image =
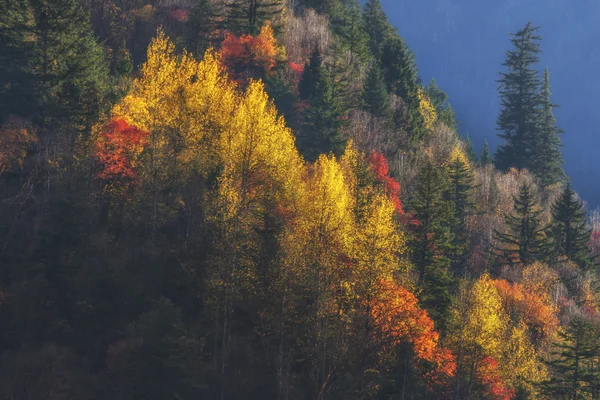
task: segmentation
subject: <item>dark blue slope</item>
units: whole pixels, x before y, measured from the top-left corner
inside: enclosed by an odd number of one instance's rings
[[[539,68],[550,67],[553,101],[563,106],[556,111],[558,123],[567,132],[563,135],[565,167],[579,193],[593,207],[600,205],[600,106],[597,99],[600,92],[600,0],[590,0],[382,0],[390,20],[415,52],[421,77],[425,83],[434,76],[440,86],[449,94],[452,105],[456,109],[462,133],[470,135],[478,149],[487,138],[493,148],[498,143],[495,128],[499,107],[499,100],[496,90],[505,50],[510,47],[509,32],[515,32],[529,20],[541,26],[543,56]]]

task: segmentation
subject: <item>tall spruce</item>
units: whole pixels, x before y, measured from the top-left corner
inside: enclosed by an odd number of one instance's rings
[[[591,252],[588,246],[592,229],[588,226],[586,212],[582,202],[576,198],[576,194],[568,183],[558,198],[551,208],[552,220],[550,228],[550,232],[553,240],[553,250],[557,256],[564,256],[576,263],[583,269],[589,269],[596,266],[596,261]]]
[[[389,117],[391,113],[390,104],[390,98],[382,71],[378,63],[373,62],[367,74],[364,86],[363,95],[363,109],[378,117]]]
[[[445,327],[448,321],[450,309],[453,299],[450,293],[450,288],[453,282],[449,270],[451,262],[453,235],[449,229],[453,218],[452,211],[452,205],[444,196],[448,183],[444,173],[432,161],[427,161],[419,171],[416,188],[409,204],[410,211],[417,222],[411,225],[412,236],[410,246],[412,250],[412,260],[418,272],[418,284],[422,287],[421,301],[430,312],[440,328]]]
[[[468,135],[464,141],[465,148],[465,152],[470,162],[477,162],[477,156],[475,152],[474,145],[470,137]]]
[[[318,47],[315,47],[310,56],[309,61],[305,64],[304,69],[298,88],[300,98],[306,100],[311,99],[316,93],[316,85],[320,78],[323,59]]]
[[[226,28],[238,35],[245,34],[257,35],[266,21],[271,21],[272,25],[276,32],[280,31],[281,25],[274,22],[281,15],[286,5],[283,0],[232,0],[226,7]]]
[[[383,46],[386,41],[394,35],[395,30],[388,20],[381,4],[380,0],[368,0],[364,5],[362,18],[363,22],[363,30],[368,34],[368,45],[372,53],[376,60],[381,60]]]
[[[506,216],[505,221],[507,228],[507,232],[501,232],[494,229],[495,245],[494,252],[499,257],[501,262],[506,262],[511,265],[528,265],[535,261],[543,260],[547,257],[548,245],[545,229],[541,223],[540,216],[542,212],[536,200],[534,193],[529,185],[523,184],[520,189],[519,195],[514,198],[514,202],[513,213]]]
[[[552,103],[550,99],[550,77],[548,69],[546,69],[543,76],[543,82],[540,94],[540,105],[537,137],[535,137],[534,150],[532,153],[532,161],[531,170],[538,178],[542,186],[545,187],[563,181],[566,177],[562,168],[563,162],[561,151],[561,141],[559,136],[564,132],[556,126],[556,120],[553,114],[553,109],[558,106]]]
[[[448,164],[446,168],[448,176],[448,184],[445,196],[451,202],[453,215],[450,225],[450,231],[452,234],[452,253],[451,251],[452,271],[459,276],[465,276],[467,270],[468,258],[470,250],[466,225],[466,218],[473,213],[475,205],[472,198],[472,193],[474,185],[474,177],[469,165],[460,157],[454,157]]]
[[[327,14],[330,18],[332,31],[336,36],[343,49],[349,52],[350,59],[350,63],[354,63],[357,60],[366,61],[370,56],[370,54],[368,42],[369,38],[367,34],[363,29],[360,4],[357,0],[346,0],[342,1],[337,1],[335,9]]]
[[[493,164],[493,159],[489,150],[489,146],[487,140],[485,140],[484,143],[481,153],[479,157],[479,164],[482,166],[490,165]]]
[[[425,122],[420,110],[420,105],[418,77],[414,54],[409,48],[403,39],[398,36],[394,36],[387,40],[383,46],[381,63],[386,81],[390,92],[402,98],[406,105],[406,109],[398,122],[400,128],[404,129],[408,134],[411,143],[416,144],[425,134]]]
[[[424,89],[428,97],[437,111],[437,120],[453,130],[457,130],[457,123],[455,113],[448,101],[448,95],[438,86],[436,81],[432,78],[428,85]]]
[[[534,67],[539,59],[541,37],[537,33],[538,29],[530,21],[525,27],[512,36],[513,49],[506,52],[506,60],[503,64],[507,72],[502,72],[499,81],[499,91],[501,99],[501,111],[497,121],[498,135],[504,142],[498,147],[495,156],[495,161],[498,168],[502,170],[507,170],[512,167],[520,168],[528,168],[532,166],[531,161],[535,151],[536,136],[539,129],[538,119],[540,98],[539,91],[541,84],[538,72]]]
[[[222,20],[224,12],[222,3],[209,0],[196,0],[190,12],[189,19],[185,26],[186,28],[186,46],[188,50],[193,51],[199,56],[203,55],[206,50],[211,46],[215,46],[219,38],[217,34],[222,26]]]
[[[42,133],[60,124],[74,124],[79,127],[87,126],[98,116],[104,104],[103,100],[108,92],[108,67],[102,48],[98,43],[91,28],[88,15],[77,0],[27,0],[18,2],[8,1],[0,14],[0,58],[4,60],[0,69],[2,83],[0,103],[3,112],[13,112],[31,119],[40,126]]]

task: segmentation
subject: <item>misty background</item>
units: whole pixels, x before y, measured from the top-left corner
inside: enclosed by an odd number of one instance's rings
[[[509,33],[515,33],[530,20],[541,27],[539,32],[543,39],[541,45],[543,53],[539,65],[540,72],[547,66],[550,70],[553,102],[562,106],[554,111],[558,125],[566,132],[562,135],[565,169],[577,191],[591,209],[600,206],[600,188],[597,184],[600,176],[599,138],[600,116],[595,99],[600,91],[600,20],[600,0],[499,0],[493,1],[471,0],[421,0],[415,1],[381,0],[390,20],[406,40],[416,55],[419,72],[424,84],[434,77],[439,86],[449,94],[450,101],[457,114],[461,136],[470,136],[478,153],[487,138],[492,151],[499,142],[496,133],[496,120],[500,107],[496,81],[499,77],[506,50],[511,47]]]

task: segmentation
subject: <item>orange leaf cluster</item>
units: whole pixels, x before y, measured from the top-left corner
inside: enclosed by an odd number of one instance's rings
[[[242,81],[252,70],[261,69],[269,74],[276,65],[276,57],[278,53],[278,48],[271,25],[267,22],[262,28],[258,36],[256,37],[244,34],[239,37],[231,33],[227,33],[221,47],[221,62],[229,71],[234,80],[238,81]]]
[[[429,316],[427,312],[419,307],[417,298],[408,290],[392,281],[382,280],[380,283],[381,295],[371,306],[371,315],[381,334],[395,344],[406,342],[410,343],[414,349],[415,357],[420,361],[426,361],[434,366],[434,371],[427,375],[429,379],[436,383],[454,375],[456,368],[455,357],[449,350],[441,347],[439,343],[439,335],[435,330],[433,321]]]
[[[96,156],[101,166],[102,170],[98,173],[98,177],[103,180],[134,181],[136,177],[133,162],[134,156],[142,150],[146,144],[146,140],[149,133],[129,124],[124,119],[112,119],[100,133],[96,146]]]
[[[490,357],[485,356],[483,359],[478,368],[477,373],[480,382],[482,382],[488,395],[485,398],[496,400],[512,400],[515,396],[515,391],[505,386],[498,370],[498,365],[497,361]]]
[[[558,328],[559,323],[556,317],[551,305],[546,303],[540,296],[526,289],[521,285],[517,283],[510,283],[505,280],[496,280],[494,283],[502,300],[504,308],[509,315],[516,321],[523,321],[529,329],[533,342],[544,340],[552,336]]]

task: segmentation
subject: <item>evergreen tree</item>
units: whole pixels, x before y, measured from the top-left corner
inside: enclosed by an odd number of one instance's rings
[[[428,97],[436,109],[438,120],[451,129],[457,130],[457,125],[455,113],[448,101],[448,95],[437,85],[436,80],[432,78],[429,84],[424,89]]]
[[[489,150],[489,146],[487,140],[485,140],[479,159],[479,164],[482,166],[490,165],[493,164],[493,160]]]
[[[548,68],[546,69],[543,78],[543,83],[540,95],[541,99],[541,104],[539,112],[539,131],[534,144],[535,150],[532,155],[532,161],[531,170],[539,179],[542,186],[545,187],[564,180],[565,174],[562,168],[563,161],[561,151],[561,142],[559,136],[563,131],[556,126],[556,120],[553,114],[553,108],[558,107],[550,102],[550,80]]]
[[[213,2],[210,0],[196,0],[190,12],[189,19],[185,26],[186,28],[186,46],[189,51],[194,51],[196,55],[201,56],[211,45],[215,45],[216,39],[215,35],[221,24],[220,21],[224,12],[220,2]]]
[[[547,255],[548,248],[546,239],[545,228],[541,226],[540,217],[542,211],[540,210],[533,193],[529,185],[525,184],[521,186],[519,196],[514,198],[514,210],[512,214],[505,217],[505,222],[509,231],[505,233],[494,229],[494,234],[496,242],[494,251],[500,258],[502,262],[507,262],[511,265],[519,264],[523,265],[527,265],[537,260],[543,260]]]
[[[542,38],[537,35],[538,28],[530,22],[513,36],[511,41],[514,46],[513,50],[507,51],[507,58],[503,65],[507,68],[507,72],[501,73],[499,92],[501,97],[501,111],[497,121],[499,137],[505,142],[497,148],[495,159],[497,167],[502,170],[507,170],[511,167],[519,168],[531,168],[531,159],[535,152],[534,146],[538,130],[538,115],[540,80],[537,71],[533,67],[538,61],[540,50],[539,42]]]
[[[316,84],[321,79],[322,61],[322,57],[318,48],[315,47],[312,52],[308,62],[305,64],[304,71],[300,80],[298,89],[300,98],[306,100],[308,100],[315,96],[316,92]]]
[[[103,100],[108,91],[108,68],[102,48],[95,39],[87,15],[77,0],[35,0],[14,2],[9,0],[3,6],[8,6],[0,14],[0,56],[3,60],[0,71],[2,85],[0,102],[2,113],[11,112],[30,118],[40,126],[43,132],[59,123],[69,122],[83,127],[97,117],[103,106]]]
[[[465,275],[469,252],[468,235],[465,222],[467,216],[471,215],[475,206],[472,199],[472,194],[474,177],[469,166],[459,157],[455,157],[449,163],[447,167],[447,172],[449,179],[448,186],[445,195],[447,199],[451,202],[453,214],[453,218],[451,219],[450,230],[453,236],[452,243],[452,271],[456,274],[463,276]]]
[[[552,356],[548,364],[552,376],[544,385],[545,392],[554,398],[558,397],[569,399],[597,398],[600,393],[600,372],[598,361],[600,354],[600,343],[598,339],[599,331],[597,324],[582,315],[575,315],[565,329],[559,332],[560,343],[554,344]]]
[[[412,236],[410,246],[413,250],[412,255],[412,260],[418,272],[418,282],[422,289],[421,301],[441,327],[445,326],[449,317],[449,309],[452,302],[450,291],[452,280],[448,270],[451,260],[453,235],[450,231],[450,225],[453,218],[451,204],[444,196],[448,183],[441,170],[428,160],[425,165],[420,169],[413,197],[409,203],[410,211],[417,221],[412,226]]]
[[[381,63],[389,90],[403,99],[406,104],[406,113],[403,117],[400,123],[401,127],[408,132],[410,139],[413,144],[423,137],[425,132],[424,120],[420,110],[419,86],[417,82],[417,70],[414,55],[402,38],[395,36],[385,42],[382,51],[382,59]]]
[[[477,157],[475,152],[473,143],[469,136],[468,135],[464,142],[465,144],[465,152],[469,160],[473,162],[477,162]]]
[[[256,36],[266,21],[271,21],[276,33],[280,30],[280,26],[274,22],[277,17],[281,15],[284,9],[285,5],[283,0],[234,0],[226,6],[226,23],[227,29],[238,35],[244,34],[248,34]]]
[[[363,10],[363,30],[368,34],[368,45],[372,53],[376,60],[381,60],[383,45],[392,37],[395,32],[395,30],[389,22],[381,4],[380,0],[368,0],[365,4]]]
[[[315,85],[315,93],[309,101],[309,109],[306,111],[302,137],[300,139],[299,146],[307,159],[313,161],[317,158],[319,154],[332,152],[337,156],[342,154],[346,145],[346,139],[342,131],[343,122],[342,118],[344,114],[342,105],[340,103],[339,98],[335,96],[334,88],[328,71],[322,70]]]
[[[390,101],[385,82],[381,69],[377,63],[373,62],[369,70],[365,81],[363,93],[363,108],[374,116],[383,117],[389,117],[391,112],[390,105]]]
[[[591,235],[591,228],[588,227],[586,213],[582,202],[576,198],[576,194],[568,183],[559,197],[551,207],[552,219],[550,228],[550,232],[554,242],[553,248],[557,256],[565,256],[579,265],[582,269],[587,269],[592,267],[596,264],[588,246]]]

